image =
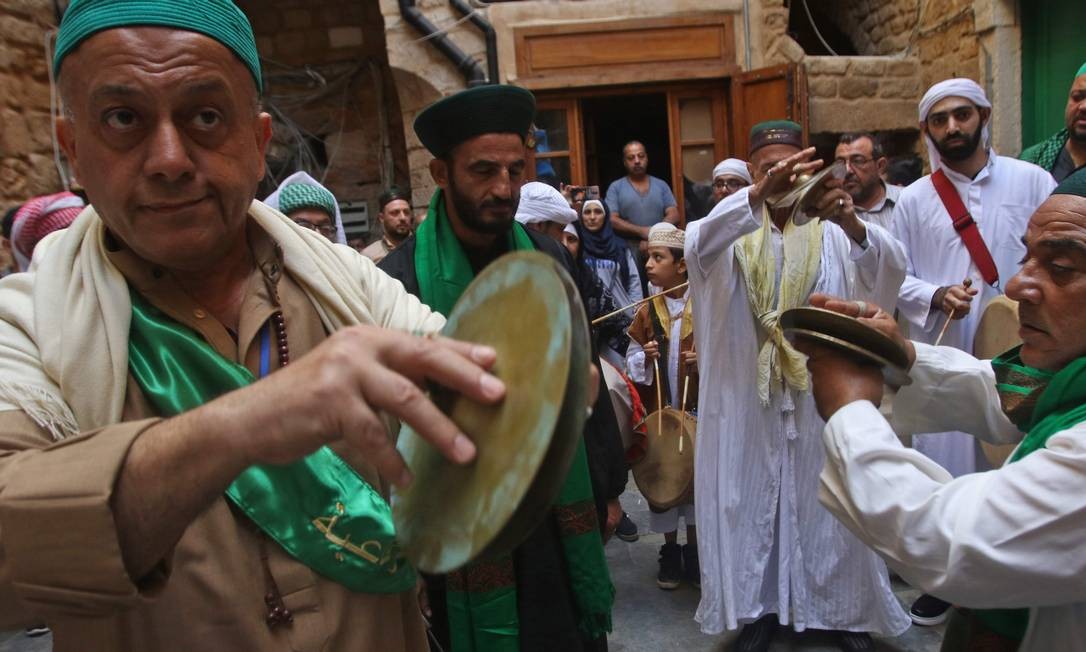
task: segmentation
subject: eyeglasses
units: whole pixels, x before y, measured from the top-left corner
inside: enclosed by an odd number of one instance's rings
[[[733,192],[750,185],[743,180],[734,178],[730,179],[725,179],[718,179],[713,182],[713,188],[719,190],[727,189]]]
[[[945,127],[949,121],[949,117],[953,117],[955,121],[960,123],[969,121],[977,111],[976,107],[969,105],[965,105],[954,108],[949,111],[930,114],[926,119],[926,123],[932,127]]]
[[[334,237],[336,229],[330,225],[318,225],[304,219],[294,219],[295,224],[301,227],[318,233],[326,238],[331,239]]]
[[[835,158],[835,164],[848,165],[854,168],[860,168],[875,160],[876,159],[867,157],[861,155],[854,155],[847,158]]]

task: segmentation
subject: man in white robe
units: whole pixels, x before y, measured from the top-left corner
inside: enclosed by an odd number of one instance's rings
[[[883,393],[879,372],[819,348],[810,349],[814,394],[820,413],[829,418],[823,436],[827,457],[820,498],[824,505],[911,583],[963,607],[948,623],[943,650],[968,650],[983,635],[987,650],[1012,649],[1024,652],[1086,649],[1086,558],[1081,541],[1086,522],[1086,316],[1080,308],[1086,303],[1086,170],[1066,178],[1032,217],[1025,237],[1029,247],[1020,270],[1006,285],[1007,295],[1020,303],[1022,346],[991,361],[980,361],[953,348],[903,342],[888,314],[866,307],[867,323],[898,339],[909,353],[913,383],[896,393],[892,428],[875,407]],[[895,434],[947,428],[966,431],[995,444],[1020,443],[1006,464],[998,470],[955,477],[927,457],[903,447]],[[1029,607],[1027,626],[1020,643],[999,630],[1007,616],[982,609],[1011,609]],[[818,304],[859,317],[855,302],[830,302],[816,297]]]
[[[969,79],[950,79],[932,86],[921,101],[919,117],[933,171],[942,169],[975,222],[1003,284],[1013,276],[1026,249],[1020,240],[1030,216],[1056,186],[1051,176],[1038,166],[995,154],[990,145],[988,130],[992,108],[981,87]],[[985,283],[928,175],[906,188],[900,196],[892,229],[907,251],[907,274],[897,304],[901,316],[908,320],[910,336],[921,342],[936,343],[952,310],[954,319],[940,343],[972,353],[974,337],[987,302],[1002,293],[1002,288]],[[990,468],[973,437],[960,431],[914,435],[913,446],[956,476]],[[911,618],[918,625],[935,625],[944,621],[949,604],[922,595],[911,608]],[[970,288],[962,283],[970,278]]]
[[[799,631],[809,628],[841,630],[844,649],[875,649],[868,632],[898,636],[910,623],[892,592],[884,564],[817,503],[816,488],[824,457],[818,435],[823,427],[810,394],[769,375],[767,402],[759,379],[759,355],[770,331],[753,316],[747,280],[738,259],[745,237],[762,229],[763,199],[789,186],[789,171],[798,163],[800,173],[818,165],[804,165],[814,150],[802,150],[798,125],[794,134],[752,139],[751,172],[756,183],[720,201],[706,218],[689,225],[685,251],[694,306],[696,344],[702,364],[695,478],[703,595],[696,616],[704,632],[714,634],[754,622],[741,634],[737,650],[766,650],[777,619]],[[894,301],[904,274],[904,254],[899,243],[880,227],[857,220],[848,194],[838,186],[823,198],[818,211],[837,223],[822,222],[820,261],[809,286],[797,298],[802,305],[813,289],[873,302]],[[789,218],[774,215],[771,235],[777,280],[784,269],[782,224]]]

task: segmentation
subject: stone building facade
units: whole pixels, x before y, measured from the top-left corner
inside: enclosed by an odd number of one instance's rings
[[[995,104],[993,134],[998,151],[1012,155],[1021,149],[1021,109],[1020,34],[1017,0],[806,0],[817,25],[845,44],[846,56],[834,56],[793,27],[806,19],[800,1],[768,0],[523,0],[486,4],[474,9],[496,29],[499,81],[527,86],[555,106],[577,95],[596,97],[618,88],[634,94],[655,83],[673,105],[694,91],[682,85],[688,81],[703,90],[719,84],[713,116],[734,120],[734,85],[751,71],[786,65],[798,71],[790,91],[803,93],[795,105],[807,120],[812,142],[828,147],[840,132],[863,129],[890,133],[896,150],[920,152],[915,106],[930,83],[952,76],[967,76],[983,84]],[[411,187],[416,208],[423,208],[434,188],[426,167],[430,157],[416,140],[410,124],[423,106],[467,86],[463,72],[434,46],[434,37],[416,30],[401,14],[401,0],[235,0],[252,20],[268,81],[267,104],[276,120],[276,136],[268,158],[273,175],[265,189],[297,168],[305,169],[326,183],[341,201],[368,206],[375,213],[377,195],[389,184]],[[56,25],[53,0],[6,0],[0,10],[0,207],[62,187],[54,162],[45,33]],[[586,41],[625,28],[669,30],[699,35],[712,28],[722,36],[718,61],[711,66],[652,63],[662,48],[644,48],[643,71],[602,61],[599,75],[581,75],[580,86],[566,77],[531,74],[531,36],[580,32]],[[450,44],[485,67],[487,48],[482,32],[446,0],[413,0],[412,4],[449,39]],[[716,153],[737,154],[744,140],[734,133],[716,136]],[[672,151],[673,167],[699,152],[692,144],[689,152],[677,146]]]
[[[32,196],[55,192],[61,187],[60,176],[54,163],[49,72],[46,64],[45,45],[46,32],[55,28],[56,20],[53,4],[50,0],[5,0],[0,10],[0,210]]]

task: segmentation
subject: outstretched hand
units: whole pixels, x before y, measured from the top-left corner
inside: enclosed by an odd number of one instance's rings
[[[768,198],[790,190],[796,177],[800,175],[813,173],[821,167],[823,163],[821,159],[811,160],[816,151],[815,147],[810,147],[777,163],[749,189],[749,203],[753,210],[760,210],[760,205]]]

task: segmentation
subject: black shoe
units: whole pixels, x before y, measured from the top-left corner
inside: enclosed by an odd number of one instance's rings
[[[50,629],[43,624],[41,625],[36,625],[32,627],[25,629],[24,634],[28,637],[34,638],[46,635],[46,634],[50,633]]]
[[[695,587],[700,589],[700,568],[697,547],[688,543],[682,546],[683,572],[684,579]]]
[[[929,594],[923,594],[913,603],[910,609],[910,616],[913,623],[922,626],[935,626],[944,622],[947,618],[949,609],[951,604]]]
[[[682,577],[682,551],[679,545],[675,543],[666,543],[660,548],[659,559],[659,570],[657,580],[658,587],[665,590],[673,590],[679,587]]]
[[[845,652],[874,652],[876,648],[872,637],[866,632],[839,631],[839,647]]]
[[[628,516],[625,511],[615,531],[616,536],[621,540],[628,542],[634,542],[638,540],[639,536],[637,527]]]
[[[744,626],[733,648],[735,652],[766,652],[770,645],[779,622],[776,614],[767,614],[756,621]]]

